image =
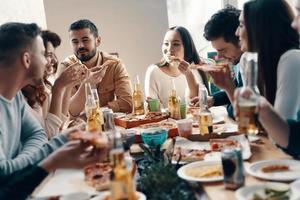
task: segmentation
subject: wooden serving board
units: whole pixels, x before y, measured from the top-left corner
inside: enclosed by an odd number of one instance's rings
[[[230,136],[239,135],[239,133],[235,132],[225,132],[220,134],[218,133],[214,133],[202,135],[200,134],[193,134],[188,137],[189,140],[194,141],[209,141],[211,139],[221,139],[226,138]]]

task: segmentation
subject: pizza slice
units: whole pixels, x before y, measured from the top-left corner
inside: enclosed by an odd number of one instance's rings
[[[232,148],[234,148],[241,147],[240,143],[238,141],[231,139],[210,139],[210,146],[212,151],[221,151],[225,149]]]
[[[174,150],[173,156],[173,160],[177,161],[178,160],[180,159],[180,161],[185,162],[189,162],[200,161],[204,160],[205,155],[211,151],[207,150],[193,149],[189,149],[178,147],[177,146]]]
[[[106,190],[109,189],[110,181],[110,176],[112,169],[112,167],[110,163],[106,162],[107,163],[96,163],[96,164],[85,167],[84,170],[85,179],[86,183],[92,187],[93,187],[98,191]]]

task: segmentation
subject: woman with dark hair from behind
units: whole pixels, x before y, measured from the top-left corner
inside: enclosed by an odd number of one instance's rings
[[[145,78],[145,92],[147,97],[159,99],[163,107],[167,107],[168,97],[170,92],[172,88],[172,78],[175,84],[177,95],[183,100],[187,98],[192,98],[198,95],[198,85],[195,76],[189,67],[192,64],[200,64],[200,59],[196,49],[192,38],[189,32],[186,28],[180,26],[176,26],[169,29],[166,33],[163,41],[162,48],[163,57],[162,61],[156,64],[150,66],[147,70]],[[200,71],[199,70],[200,74],[202,83],[208,88],[208,83],[207,78],[204,72]]]
[[[280,113],[283,118],[296,119],[297,115],[297,111],[300,106],[300,61],[299,40],[297,32],[291,26],[294,16],[291,8],[285,0],[253,0],[244,4],[244,9],[240,17],[240,24],[236,33],[239,37],[242,51],[258,52],[258,85],[260,92],[274,107],[277,112]]]
[[[56,72],[57,68],[58,62],[57,58],[55,54],[55,49],[60,45],[61,41],[60,37],[56,33],[46,30],[41,33],[45,49],[45,56],[48,62],[45,69],[43,81],[40,86],[26,85],[22,90],[23,95],[26,97],[28,103],[34,110],[34,114],[44,128],[49,138],[53,137],[54,135],[58,134],[63,125],[63,123],[67,120],[69,100],[65,95],[65,91],[72,87],[79,82],[82,78],[77,76],[75,68],[70,67],[56,79],[52,86],[51,82],[47,79]]]

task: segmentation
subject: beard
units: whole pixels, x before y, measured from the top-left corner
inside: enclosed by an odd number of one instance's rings
[[[76,52],[76,56],[81,62],[85,62],[88,61],[96,55],[97,51],[97,50],[96,48],[92,49],[92,51],[84,55],[82,55],[78,52],[83,50],[87,51],[87,49],[82,48],[80,49]]]
[[[32,85],[35,86],[39,86],[44,85],[43,78],[35,78],[33,79],[32,80]]]
[[[43,78],[45,74],[46,67],[46,63],[45,62],[43,66],[43,63],[37,62],[33,62],[29,68],[28,73],[27,71],[27,76],[29,80],[29,83],[26,83],[34,86],[38,86],[43,84]]]

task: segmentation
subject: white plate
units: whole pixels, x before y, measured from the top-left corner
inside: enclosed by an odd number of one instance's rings
[[[271,186],[278,186],[287,185],[283,183],[269,182],[268,183],[260,184],[259,185],[245,186],[239,189],[235,192],[235,196],[237,200],[252,200],[253,198],[254,193],[259,192],[259,191]],[[297,192],[296,188],[291,186],[290,184],[291,191],[290,200],[299,200],[299,192]]]
[[[249,174],[255,177],[268,180],[279,181],[291,181],[300,178],[300,161],[292,160],[263,160],[265,161],[261,161],[253,163],[247,168],[246,169]],[[290,170],[288,171],[281,172],[265,173],[261,171],[261,168],[270,165],[285,165],[289,166]]]
[[[106,196],[107,197],[110,193],[108,190],[107,192],[103,192],[98,196],[95,197],[89,200],[104,200]],[[137,191],[136,194],[137,192],[139,196],[138,200],[146,200],[146,196],[142,193]]]
[[[176,141],[175,148],[178,147],[180,147],[184,149],[193,149],[202,150],[207,149],[205,150],[210,150],[210,146],[209,142],[203,142],[191,141],[185,138],[181,137],[176,137]],[[233,139],[237,141],[241,144],[242,156],[243,160],[245,160],[249,159],[252,155],[249,142],[244,135],[239,135],[235,136],[230,136],[226,138],[231,139]],[[211,153],[207,153],[204,158],[205,161],[220,161],[221,159],[221,153],[219,152],[209,152]],[[176,160],[172,160],[172,163],[175,164],[178,162]],[[180,161],[179,164],[184,164],[188,162],[186,162]]]
[[[218,165],[222,166],[222,163],[219,161],[197,161],[199,162],[195,162],[182,166],[177,172],[177,173],[179,177],[188,181],[203,182],[214,182],[221,181],[223,180],[223,176],[219,176],[206,178],[197,178],[186,175],[185,171],[188,169],[194,168],[202,166],[213,166]]]

